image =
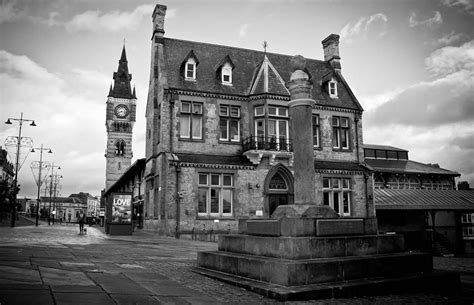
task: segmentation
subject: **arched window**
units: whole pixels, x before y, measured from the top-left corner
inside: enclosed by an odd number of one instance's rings
[[[401,176],[400,178],[399,176],[398,183],[398,188],[401,189],[409,189],[409,181],[407,177],[405,176]]]
[[[125,141],[122,140],[118,140],[115,145],[116,147],[115,154],[119,156],[121,156],[125,155]]]
[[[374,188],[377,189],[383,189],[384,187],[385,182],[382,176],[378,175],[375,175],[374,180]]]
[[[422,188],[420,186],[420,182],[418,178],[414,177],[410,177],[409,180],[409,189],[418,189]]]
[[[271,190],[287,190],[288,188],[286,183],[282,176],[278,173],[276,173],[272,178],[270,181],[269,186],[268,188]]]
[[[399,189],[398,182],[398,180],[396,176],[392,175],[387,179],[387,187],[391,189]]]

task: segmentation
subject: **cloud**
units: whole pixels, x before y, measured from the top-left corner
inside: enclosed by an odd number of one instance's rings
[[[468,14],[474,15],[474,1],[472,0],[442,0],[441,3],[446,6],[449,7],[455,7],[459,9],[460,11],[470,13]]]
[[[433,78],[395,91],[376,96],[374,100],[376,105],[366,109],[364,120],[365,131],[364,135],[366,143],[372,143],[392,145],[410,150],[410,158],[417,161],[428,163],[439,163],[442,167],[462,173],[461,179],[470,181],[474,185],[474,118],[474,104],[472,100],[474,93],[474,41],[470,41],[458,47],[444,47],[435,51],[428,56],[425,61],[426,68]],[[373,102],[370,97],[364,97],[364,104]],[[385,139],[389,139],[387,143],[379,143]]]
[[[349,43],[353,42],[356,36],[361,36],[365,39],[370,31],[377,31],[377,36],[382,36],[386,34],[386,30],[385,30],[388,19],[386,15],[381,13],[377,13],[368,17],[363,17],[358,20],[355,24],[347,23],[341,30],[340,35],[342,41]]]
[[[415,12],[411,12],[409,20],[409,26],[411,27],[415,27],[422,26],[431,27],[436,26],[442,24],[443,20],[440,12],[439,11],[435,11],[434,16],[425,20],[418,21],[417,19],[417,15]]]
[[[239,33],[238,33],[240,38],[243,38],[247,36],[247,32],[249,27],[249,24],[244,24],[242,25],[241,25],[239,29]]]
[[[16,2],[12,1],[2,1],[0,4],[0,24],[8,22],[11,22],[22,18],[25,15],[15,6]]]
[[[391,100],[380,103],[380,107],[373,108],[373,112],[369,112],[372,123],[377,124],[403,124],[411,126],[433,126],[461,122],[472,121],[474,117],[474,104],[471,99],[474,94],[474,41],[470,41],[459,47],[445,47],[437,50],[425,59],[426,68],[436,79],[418,83],[402,90],[392,96]]]
[[[472,75],[474,68],[474,40],[464,44],[459,47],[448,46],[437,50],[432,53],[425,61],[428,70],[432,75],[439,76],[447,75],[453,73],[457,71],[470,71]]]
[[[455,33],[455,31],[451,31],[450,33],[445,35],[433,42],[434,46],[437,47],[452,45],[462,41],[465,41],[469,39],[469,36],[464,33]]]
[[[93,32],[101,30],[115,32],[119,31],[136,29],[145,18],[150,18],[150,12],[154,10],[154,5],[142,5],[137,7],[131,12],[112,11],[112,12],[101,14],[101,11],[87,11],[81,14],[75,16],[69,21],[65,23],[66,29],[71,32],[88,31]],[[173,11],[168,15],[174,16],[175,11]]]
[[[71,79],[63,78],[49,71],[27,57],[0,50],[0,83],[2,83],[1,97],[2,121],[8,117],[19,117],[18,109],[24,112],[24,117],[35,120],[37,127],[23,126],[22,136],[31,137],[34,142],[34,146],[38,147],[42,144],[53,149],[53,154],[43,154],[44,161],[53,161],[62,167],[63,183],[63,194],[67,195],[78,190],[77,185],[82,185],[81,191],[97,194],[104,185],[104,175],[98,175],[93,173],[105,173],[105,161],[102,156],[105,148],[105,108],[104,104],[107,87],[104,87],[104,94],[100,96],[89,94],[79,94],[76,88],[85,88],[91,84],[77,73],[78,69],[73,69],[74,73]],[[22,195],[36,197],[36,185],[29,169],[31,161],[38,160],[39,154],[31,152],[19,174]],[[0,140],[18,132],[18,124],[0,126]],[[68,158],[73,151],[77,151],[78,155],[73,158]],[[100,79],[100,73],[90,71],[89,75],[95,75]],[[95,170],[86,170],[91,168]]]

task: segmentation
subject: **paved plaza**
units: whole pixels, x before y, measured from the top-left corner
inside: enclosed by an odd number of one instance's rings
[[[79,235],[78,225],[66,224],[48,225],[42,221],[39,226],[29,225],[11,227],[0,227],[0,305],[23,304],[88,304],[223,304],[281,304],[273,300],[262,296],[194,273],[191,269],[195,264],[198,251],[217,250],[216,243],[160,237],[146,232],[135,232],[133,236],[108,236],[103,233],[103,228],[89,227],[87,235]],[[288,302],[284,304],[472,304],[472,301],[465,292],[463,296],[449,298],[437,295],[417,294],[396,295],[346,299],[293,302]],[[435,267],[439,269],[448,269],[460,271],[466,288],[474,287],[474,258],[435,258]]]

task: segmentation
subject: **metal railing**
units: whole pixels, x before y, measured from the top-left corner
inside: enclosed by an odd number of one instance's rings
[[[293,151],[292,142],[286,137],[274,137],[252,136],[242,140],[243,151],[254,150],[284,151],[289,152]]]

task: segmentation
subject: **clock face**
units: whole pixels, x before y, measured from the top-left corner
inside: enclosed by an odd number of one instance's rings
[[[129,112],[128,108],[124,105],[118,105],[115,109],[115,115],[120,118],[126,118]]]

